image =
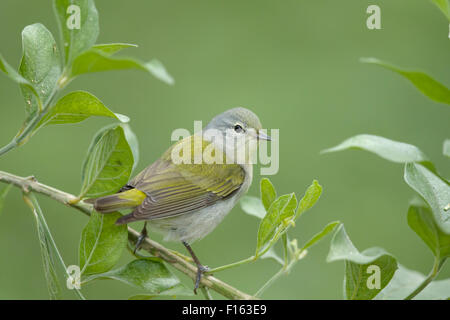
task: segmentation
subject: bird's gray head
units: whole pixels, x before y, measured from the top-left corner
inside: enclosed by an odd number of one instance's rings
[[[246,135],[263,140],[269,140],[271,138],[261,132],[262,126],[260,121],[257,115],[251,111],[245,108],[241,107],[230,109],[214,117],[208,124],[205,128],[206,131],[212,129],[217,130],[223,133],[228,132],[228,133],[233,132],[236,136],[242,135]]]
[[[247,163],[251,162],[257,149],[257,145],[260,140],[270,140],[270,137],[261,131],[262,127],[261,123],[256,114],[249,110],[241,107],[237,107],[226,111],[218,115],[212,119],[203,131],[203,138],[207,140],[213,141],[218,148],[225,151],[227,155],[241,163]]]

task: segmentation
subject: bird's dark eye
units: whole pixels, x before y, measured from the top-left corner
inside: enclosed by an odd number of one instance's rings
[[[244,131],[241,125],[237,124],[234,126],[234,128],[235,132],[240,133]]]

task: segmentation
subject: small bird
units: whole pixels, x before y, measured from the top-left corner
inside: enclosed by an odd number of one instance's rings
[[[152,231],[161,233],[166,241],[181,241],[192,257],[197,267],[197,273],[194,292],[198,289],[203,273],[210,269],[202,265],[190,246],[193,242],[209,234],[231,210],[250,187],[253,174],[251,158],[256,152],[259,140],[272,140],[269,136],[261,131],[262,127],[259,118],[250,110],[238,107],[226,111],[214,117],[201,132],[176,142],[157,160],[146,168],[114,194],[94,199],[88,199],[87,203],[92,203],[97,212],[106,213],[126,209],[132,209],[131,213],[123,216],[116,221],[117,226],[137,221],[145,221],[144,227],[136,244],[137,251],[147,235],[147,221]],[[198,155],[208,155],[217,161],[205,160],[198,161]]]

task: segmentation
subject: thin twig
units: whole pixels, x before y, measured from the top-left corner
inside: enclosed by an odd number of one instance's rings
[[[0,149],[0,155],[3,155],[11,150],[24,144],[29,140],[34,133],[34,131],[40,122],[50,109],[55,99],[60,91],[64,89],[64,87],[67,83],[62,84],[60,81],[63,77],[62,75],[58,81],[59,85],[54,87],[52,91],[43,105],[39,97],[37,97],[38,102],[39,106],[37,115],[29,121],[9,143]]]
[[[45,195],[59,202],[71,207],[75,208],[89,216],[92,210],[92,205],[83,202],[69,203],[78,197],[71,194],[38,182],[34,177],[21,177],[6,172],[0,171],[0,181],[13,185],[27,192],[32,191]],[[197,269],[195,266],[181,258],[179,254],[174,254],[172,250],[166,248],[157,242],[150,239],[146,238],[142,244],[141,248],[153,255],[158,256],[173,267],[195,280]],[[255,299],[255,297],[248,294],[244,293],[228,284],[210,275],[204,275],[201,280],[201,285],[213,290],[227,298],[232,299],[237,299],[246,300]],[[132,228],[128,227],[128,234],[129,240],[135,244],[140,233]]]
[[[279,271],[274,274],[261,288],[255,293],[255,297],[260,297],[266,289],[270,287],[278,278],[286,272],[285,268],[282,267]]]

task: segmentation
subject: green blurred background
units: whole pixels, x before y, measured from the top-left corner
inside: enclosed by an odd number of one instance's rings
[[[170,144],[171,130],[182,127],[192,130],[193,120],[207,121],[217,114],[231,107],[246,106],[258,114],[265,128],[280,128],[280,171],[270,178],[281,193],[296,192],[299,197],[314,178],[324,186],[324,193],[315,208],[300,218],[290,236],[304,242],[331,220],[341,220],[358,250],[380,245],[396,256],[402,264],[425,273],[432,267],[432,256],[428,249],[406,224],[406,211],[413,192],[402,180],[402,166],[385,161],[371,154],[359,151],[320,155],[320,150],[334,145],[355,134],[370,133],[417,145],[430,157],[445,175],[449,176],[450,162],[442,156],[442,141],[450,136],[448,106],[431,102],[400,76],[380,68],[359,63],[359,57],[373,56],[402,66],[426,71],[444,84],[450,85],[448,23],[443,15],[427,0],[376,1],[381,8],[382,30],[367,30],[366,25],[366,8],[375,1],[362,0],[336,1],[234,1],[110,1],[95,1],[100,15],[100,35],[97,43],[120,42],[136,43],[140,46],[125,53],[146,60],[156,57],[163,62],[176,81],[175,86],[169,86],[140,71],[121,71],[84,75],[70,84],[66,92],[77,89],[88,90],[98,97],[112,110],[128,115],[139,139],[141,156],[136,173],[157,158]],[[80,167],[91,139],[97,130],[111,120],[94,118],[79,124],[45,127],[25,145],[0,158],[0,169],[22,176],[34,175],[42,182],[75,194],[80,190]],[[0,218],[0,299],[48,299],[34,221],[18,190],[12,189]],[[342,299],[343,263],[325,263],[330,237],[310,250],[306,259],[299,262],[288,276],[283,277],[264,294],[265,299]],[[212,234],[193,246],[203,263],[213,267],[233,262],[254,253],[258,221],[236,207]],[[0,51],[12,65],[18,66],[21,54],[21,30],[27,25],[41,21],[57,36],[51,1],[0,0]],[[39,195],[47,220],[67,264],[77,264],[80,233],[87,220],[83,214]],[[4,145],[15,135],[24,117],[24,103],[17,85],[2,75],[0,79],[0,144]],[[265,260],[218,274],[219,278],[246,292],[253,293],[279,268],[274,261]],[[120,283],[105,280],[90,284],[83,290],[89,299],[125,299],[137,291]],[[248,194],[258,195],[258,173]],[[450,277],[450,265],[441,272],[440,278]],[[165,243],[169,247],[185,252],[180,244]],[[125,251],[120,264],[130,261],[130,255]],[[187,285],[192,286],[190,279],[180,276]],[[74,298],[69,291],[64,297]]]

